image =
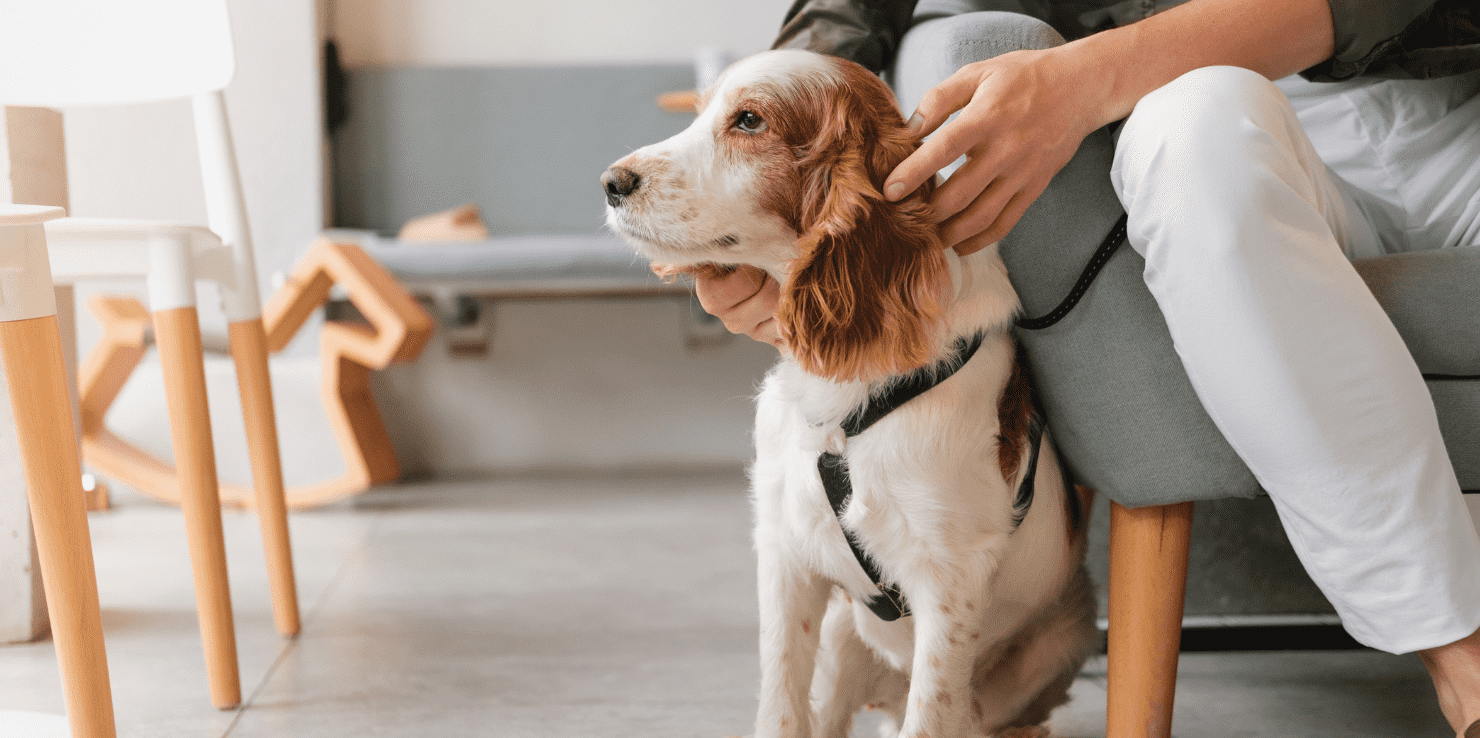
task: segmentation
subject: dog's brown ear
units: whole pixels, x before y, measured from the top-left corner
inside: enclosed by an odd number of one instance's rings
[[[933,179],[900,202],[887,202],[878,190],[885,177],[917,146],[900,122],[874,119],[868,130],[858,132],[856,116],[853,121],[832,123],[834,129],[854,125],[854,132],[824,130],[819,145],[803,168],[802,234],[778,312],[778,320],[791,353],[806,371],[839,381],[876,379],[922,366],[931,360],[931,330],[941,315],[938,295],[948,271],[926,200],[934,185]],[[840,116],[858,112],[842,110]]]

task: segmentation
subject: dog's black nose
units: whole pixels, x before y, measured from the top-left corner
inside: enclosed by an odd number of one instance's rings
[[[600,178],[606,194],[606,202],[613,207],[619,206],[622,200],[638,189],[642,180],[639,175],[627,168],[614,166],[607,169]]]

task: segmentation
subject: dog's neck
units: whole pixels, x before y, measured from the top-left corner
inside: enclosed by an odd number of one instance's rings
[[[1006,329],[1019,310],[1019,302],[998,252],[998,246],[994,244],[965,257],[958,256],[954,250],[947,250],[945,254],[950,276],[950,285],[941,301],[944,316],[936,353],[943,354],[949,350],[956,338],[978,332],[990,332]]]
[[[1007,330],[1017,313],[1019,304],[996,246],[992,246],[962,258],[951,249],[946,252],[950,281],[942,287],[941,304],[943,316],[932,336],[933,348],[930,363],[942,361],[955,351],[957,338],[981,332],[988,334]],[[858,381],[838,382],[804,372],[789,356],[779,370],[788,379],[782,384],[790,402],[802,411],[810,424],[816,427],[828,427],[834,425],[870,397],[897,381],[899,377],[888,377],[869,382]]]

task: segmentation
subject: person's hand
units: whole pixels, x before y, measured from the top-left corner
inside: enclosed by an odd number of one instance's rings
[[[1076,54],[1057,49],[1018,51],[965,66],[925,94],[909,124],[921,135],[936,134],[896,167],[887,180],[884,191],[888,200],[898,200],[964,154],[968,159],[932,196],[944,246],[967,255],[1002,239],[1047,186],[1054,175],[1072,158],[1083,139],[1101,125],[1100,101],[1086,92],[1095,88]],[[959,118],[943,126],[949,115],[960,109]]]
[[[730,270],[711,268],[693,268],[685,271],[693,276],[700,304],[709,313],[719,318],[732,333],[746,335],[755,340],[784,350],[786,346],[775,317],[780,298],[779,284],[764,271],[752,266],[740,266]]]

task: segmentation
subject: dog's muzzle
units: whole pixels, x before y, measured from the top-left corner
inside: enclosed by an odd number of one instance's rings
[[[604,189],[607,204],[613,207],[619,207],[625,199],[638,189],[641,183],[641,178],[638,174],[627,168],[614,166],[607,169],[603,174],[600,179]]]

